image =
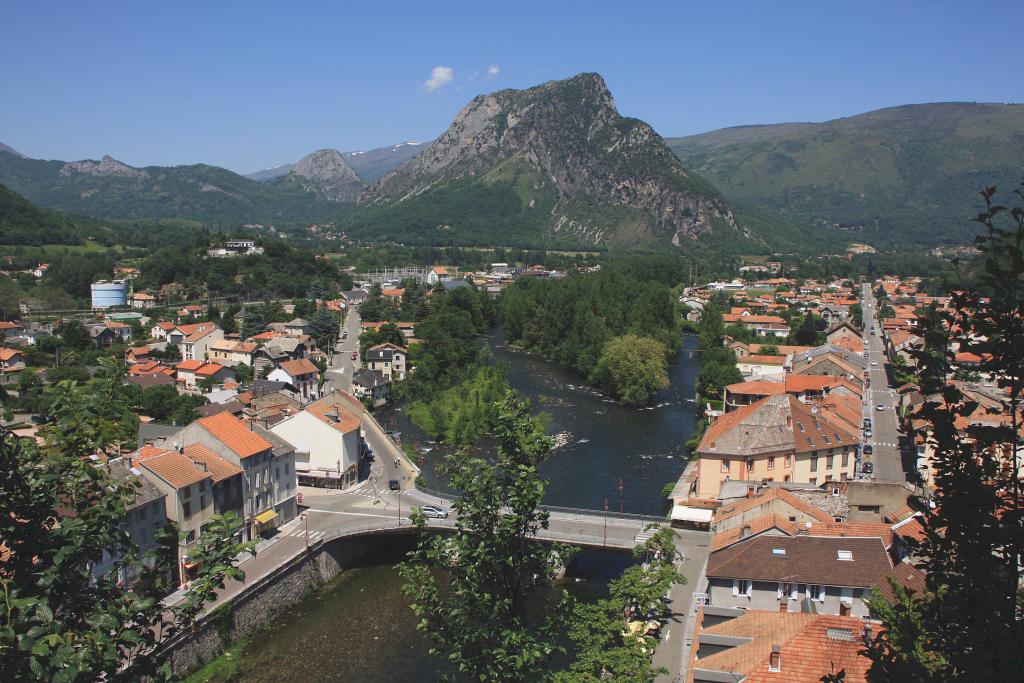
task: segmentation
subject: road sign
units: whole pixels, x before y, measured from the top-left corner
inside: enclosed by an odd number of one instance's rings
[[[297,503],[301,505],[302,504],[303,504],[304,497],[302,492],[300,490],[297,495]]]

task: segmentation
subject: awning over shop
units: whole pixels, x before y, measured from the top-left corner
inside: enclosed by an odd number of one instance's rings
[[[713,516],[713,511],[709,509],[691,507],[680,505],[675,505],[672,510],[671,521],[679,521],[697,523],[710,524]]]
[[[277,517],[278,513],[271,509],[272,510],[267,510],[255,516],[255,521],[260,524],[265,524],[271,521]]]

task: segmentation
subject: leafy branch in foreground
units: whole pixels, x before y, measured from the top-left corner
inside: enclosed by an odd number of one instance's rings
[[[108,445],[108,410],[98,401],[76,402],[79,390],[72,384],[57,389],[43,445],[0,431],[0,601],[0,680],[69,682],[102,680],[123,681],[170,677],[168,653],[162,646],[168,639],[188,630],[227,579],[245,576],[235,565],[237,554],[255,547],[235,540],[242,521],[234,515],[215,518],[204,531],[192,555],[200,565],[199,573],[184,601],[168,609],[160,601],[175,588],[178,530],[169,523],[158,536],[160,548],[141,555],[125,528],[126,511],[136,498],[138,483],[112,477],[105,466],[95,465],[89,456]],[[93,569],[105,552],[116,559],[107,575],[95,577]],[[139,574],[142,578],[130,588],[118,584],[118,577]]]
[[[419,625],[433,643],[432,653],[445,655],[461,672],[481,681],[542,681],[554,654],[565,650],[558,642],[569,612],[568,594],[550,591],[551,582],[568,551],[550,548],[529,539],[548,526],[548,513],[538,509],[545,487],[537,472],[537,464],[548,454],[553,444],[530,414],[528,404],[510,391],[497,403],[495,435],[498,446],[497,464],[463,455],[448,456],[444,469],[452,486],[462,494],[451,503],[457,515],[454,535],[426,535],[426,521],[420,514],[415,517],[421,532],[420,545],[398,569],[405,580],[404,592],[411,597]]]
[[[935,474],[934,509],[925,518],[926,537],[915,551],[927,573],[926,591],[910,599],[900,592],[896,604],[888,608],[878,597],[868,604],[881,615],[884,627],[869,648],[872,680],[945,681],[964,680],[991,681],[1018,680],[1024,665],[1024,619],[1020,597],[1021,562],[1024,557],[1024,502],[1020,483],[1021,431],[1020,403],[1024,380],[1024,213],[1022,205],[1009,209],[992,203],[995,187],[981,192],[987,207],[976,219],[986,232],[977,238],[983,265],[979,290],[954,293],[950,310],[923,319],[921,332],[926,338],[945,337],[939,354],[933,348],[915,353],[923,385],[935,387],[919,414],[926,426],[924,434],[934,450],[932,461]],[[994,378],[1004,397],[1001,410],[988,411],[950,379],[956,350],[980,356],[979,373]],[[1024,190],[1014,193],[1024,201]]]

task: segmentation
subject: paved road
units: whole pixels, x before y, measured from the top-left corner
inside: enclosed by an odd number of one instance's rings
[[[866,321],[864,339],[869,355],[869,366],[871,386],[865,393],[864,414],[872,419],[872,438],[866,441],[873,447],[873,454],[869,456],[874,464],[874,479],[880,481],[907,481],[901,453],[897,415],[898,397],[890,380],[881,327],[877,313],[877,305],[870,284],[863,284],[863,310]],[[875,408],[879,403],[884,408],[880,411]],[[872,328],[877,332],[872,334]]]
[[[329,391],[334,388],[351,393],[353,371],[359,367],[359,361],[352,361],[351,356],[352,351],[358,351],[359,346],[358,339],[361,331],[359,313],[354,307],[350,307],[341,328],[348,332],[347,338],[338,340],[335,346],[334,353],[325,375],[326,382],[325,391]]]

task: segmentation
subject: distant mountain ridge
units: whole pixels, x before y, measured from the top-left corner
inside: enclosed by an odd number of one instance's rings
[[[20,157],[24,157],[24,155],[5,144],[0,143],[0,153],[8,154]]]
[[[212,224],[238,225],[248,223],[300,224],[335,220],[340,202],[353,200],[363,185],[338,152],[324,155],[310,155],[300,171],[265,183],[251,180],[226,169],[204,164],[171,167],[151,166],[136,168],[105,155],[101,160],[64,161],[31,159],[11,154],[0,154],[0,182],[36,204],[74,214],[99,218],[151,219],[180,218]]]
[[[359,177],[366,182],[371,183],[413,157],[425,148],[429,143],[409,141],[390,146],[361,151],[341,152],[342,157]],[[264,182],[286,175],[293,170],[295,163],[286,163],[245,175],[249,179]]]
[[[978,190],[993,184],[1010,191],[1024,179],[1024,105],[951,102],[897,106],[821,123],[791,123],[734,127],[681,138],[670,138],[666,141],[683,163],[708,179],[731,201],[814,224],[821,230],[835,230],[855,241],[868,241],[885,246],[905,244],[930,245],[970,241],[975,231],[969,221],[979,210]]]
[[[526,90],[504,90],[474,98],[458,115],[446,132],[420,153],[376,182],[359,197],[359,204],[381,210],[394,223],[405,223],[407,234],[434,230],[470,237],[481,229],[497,230],[495,220],[502,221],[521,238],[545,236],[595,244],[679,244],[714,231],[742,232],[727,203],[712,187],[684,167],[647,123],[620,116],[603,79],[598,74],[583,74],[561,81],[552,81]],[[495,216],[489,205],[502,205],[505,215]]]

